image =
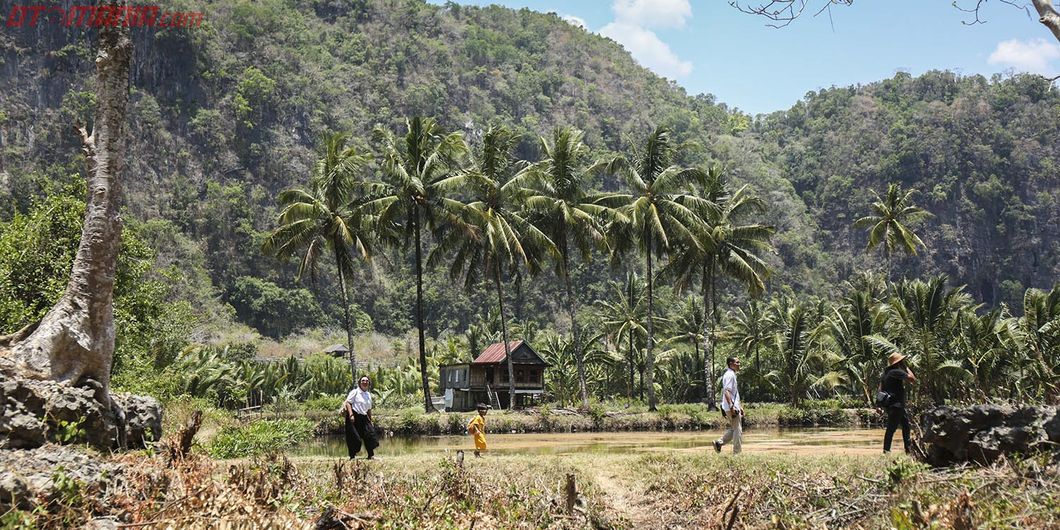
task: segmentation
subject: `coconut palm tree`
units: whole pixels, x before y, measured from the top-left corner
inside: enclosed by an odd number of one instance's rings
[[[559,259],[558,252],[553,242],[525,217],[522,206],[527,193],[524,187],[528,174],[520,171],[522,164],[515,161],[512,152],[517,142],[517,137],[504,128],[491,128],[483,134],[481,149],[474,153],[471,166],[441,183],[445,187],[464,190],[472,199],[459,209],[461,221],[474,228],[473,231],[452,230],[444,233],[428,260],[429,265],[438,262],[443,256],[452,255],[450,274],[453,278],[464,277],[466,287],[470,289],[483,276],[493,280],[496,290],[504,346],[506,355],[509,387],[509,408],[515,408],[515,383],[504,303],[503,276],[520,267],[535,275],[546,258]]]
[[[1017,320],[1015,332],[1016,343],[1025,354],[1030,364],[1032,378],[1027,386],[1035,388],[1037,394],[1048,402],[1060,401],[1060,284],[1049,291],[1029,288],[1025,293],[1023,305],[1023,316]]]
[[[529,195],[526,199],[526,206],[534,223],[554,242],[561,258],[557,262],[557,272],[564,282],[571,328],[572,351],[581,352],[577,319],[577,298],[573,292],[570,269],[572,254],[576,251],[584,261],[591,260],[591,250],[607,250],[608,244],[604,231],[604,223],[615,216],[615,211],[607,205],[617,197],[613,194],[589,193],[590,173],[589,148],[582,142],[583,132],[570,127],[554,129],[551,139],[540,137],[541,150],[544,154],[543,160],[527,168]],[[576,358],[578,381],[583,410],[588,408],[588,397],[584,359]]]
[[[714,385],[717,378],[715,373],[717,333],[721,316],[717,308],[717,287],[720,278],[727,277],[736,280],[753,296],[761,294],[771,271],[759,254],[770,249],[769,240],[775,231],[773,227],[746,221],[765,210],[764,202],[752,193],[748,185],[731,192],[725,173],[717,166],[713,166],[706,171],[702,188],[695,202],[687,197],[682,198],[702,220],[706,229],[693,233],[696,243],[676,253],[664,271],[666,275],[675,277],[675,286],[681,291],[692,285],[698,273],[702,290],[703,304],[708,316],[703,319],[704,329],[703,335],[705,351],[709,351],[709,363],[705,366],[704,377],[708,387],[708,400],[713,408],[716,396]]]
[[[903,281],[893,286],[893,293],[887,306],[889,335],[894,337],[893,341],[880,334],[871,335],[868,340],[885,356],[896,351],[902,351],[907,354],[912,364],[916,366],[918,376],[923,382],[924,389],[935,405],[942,405],[950,382],[970,376],[963,364],[950,356],[954,350],[953,339],[957,325],[957,316],[962,309],[976,310],[970,296],[960,287],[951,289],[947,287],[945,274],[925,281],[918,280]]]
[[[282,258],[300,255],[297,279],[301,279],[308,274],[311,280],[315,280],[318,261],[329,252],[334,260],[343,299],[344,325],[347,336],[351,374],[356,380],[356,359],[349,308],[348,279],[353,273],[353,264],[356,256],[369,261],[373,241],[387,230],[366,206],[371,199],[357,193],[356,172],[367,160],[347,145],[348,137],[345,133],[333,133],[325,136],[321,156],[313,167],[308,187],[287,189],[277,196],[282,209],[278,217],[278,227],[265,238],[262,247],[264,252]]]
[[[975,384],[976,397],[984,400],[998,390],[1004,388],[1004,377],[1016,359],[1011,355],[1013,320],[1005,317],[1007,310],[996,308],[981,315],[967,309],[962,309],[957,316],[954,344],[957,360],[962,361]],[[970,396],[972,387],[963,387],[965,396]]]
[[[635,272],[628,272],[625,281],[621,284],[611,282],[615,293],[614,301],[602,300],[597,301],[598,314],[605,332],[611,337],[611,342],[617,346],[628,338],[627,360],[629,372],[627,397],[632,397],[635,386],[634,375],[638,357],[635,344],[646,341],[647,333],[644,325],[646,312],[646,297],[641,295],[641,283]],[[640,395],[643,399],[643,387]]]
[[[547,333],[544,337],[543,344],[540,352],[543,358],[549,365],[548,389],[550,394],[555,396],[562,406],[580,399],[579,371],[577,366],[579,358],[587,365],[592,367],[605,366],[611,363],[612,359],[605,350],[599,347],[599,343],[602,338],[601,334],[593,335],[582,341],[580,347],[584,351],[577,351],[573,339],[563,337],[554,333]]]
[[[770,318],[768,313],[756,298],[752,298],[747,304],[746,308],[736,308],[727,319],[728,323],[724,329],[718,333],[718,340],[736,343],[741,351],[749,358],[753,357],[754,361],[750,381],[753,388],[760,389],[764,375],[761,365],[760,352],[762,345],[768,345],[776,323]]]
[[[866,406],[871,406],[876,388],[877,378],[884,368],[883,357],[877,355],[867,337],[883,332],[883,324],[886,314],[880,310],[878,301],[873,298],[870,292],[859,290],[850,294],[845,300],[841,307],[833,308],[833,314],[826,321],[827,330],[842,359],[838,364],[839,368],[850,387],[858,393]]]
[[[657,405],[653,382],[654,368],[653,259],[661,257],[679,246],[699,249],[700,244],[694,236],[695,232],[707,230],[705,224],[695,211],[708,208],[704,200],[687,194],[691,185],[703,179],[705,174],[700,170],[670,164],[676,149],[668,128],[656,127],[641,148],[631,142],[629,156],[620,155],[598,165],[596,169],[619,175],[625,180],[631,193],[621,196],[622,204],[616,211],[624,217],[611,223],[612,247],[615,258],[634,245],[645,255],[645,276],[647,283],[647,328],[646,367],[649,410],[656,411]]]
[[[888,275],[891,271],[891,255],[899,249],[910,255],[915,255],[918,247],[926,247],[923,241],[911,228],[914,224],[931,216],[930,213],[914,205],[912,200],[915,190],[903,190],[899,184],[890,183],[885,197],[880,197],[878,193],[873,192],[876,199],[872,204],[872,213],[855,221],[853,227],[868,229],[869,235],[866,251],[870,250],[881,245],[887,261]]]
[[[834,385],[836,381],[835,373],[820,374],[827,363],[823,356],[823,351],[818,347],[822,329],[817,326],[815,310],[810,306],[789,301],[783,303],[774,307],[775,312],[780,315],[778,332],[774,335],[776,350],[780,353],[781,366],[766,375],[766,379],[776,386],[777,390],[786,394],[791,405],[798,407],[811,389],[819,386]]]
[[[703,343],[705,324],[703,320],[707,317],[706,312],[700,308],[695,297],[688,297],[685,303],[671,321],[671,335],[666,341],[670,343],[693,345],[693,354],[691,358],[681,357],[679,361],[683,369],[690,368],[695,368],[685,374],[688,378],[686,393],[689,398],[700,396],[700,389],[704,396],[708,391],[709,386],[705,384],[701,385],[694,373],[704,373],[705,354],[700,355],[700,347]]]
[[[434,412],[431,400],[427,368],[423,298],[423,233],[425,229],[436,231],[444,225],[457,230],[467,228],[461,226],[453,212],[460,204],[447,196],[448,190],[440,184],[458,171],[468,149],[460,133],[445,134],[434,118],[414,117],[406,120],[406,134],[398,138],[388,131],[377,130],[376,135],[383,141],[382,181],[369,183],[364,186],[375,199],[368,205],[377,211],[381,222],[397,226],[403,238],[390,238],[391,243],[401,242],[406,245],[413,241],[416,290],[415,320],[418,332],[418,354],[425,411]]]

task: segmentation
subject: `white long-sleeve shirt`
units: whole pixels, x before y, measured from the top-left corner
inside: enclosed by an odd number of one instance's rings
[[[372,407],[372,397],[369,391],[363,391],[359,388],[354,388],[348,395],[346,400],[351,406],[355,413],[363,415],[367,415]]]
[[[735,408],[742,411],[740,398],[737,386],[737,377],[735,372],[731,368],[726,370],[722,378],[722,410],[727,412]],[[726,390],[732,396],[732,404],[725,398]]]

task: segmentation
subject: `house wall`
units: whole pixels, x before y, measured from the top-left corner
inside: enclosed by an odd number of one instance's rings
[[[443,391],[449,388],[467,388],[469,385],[469,365],[455,365],[457,366],[440,367],[441,387]]]
[[[488,384],[492,387],[508,387],[508,372],[505,364],[497,365],[472,365],[470,373],[470,384],[474,387],[482,387]],[[515,364],[513,368],[517,388],[543,388],[544,384],[543,378],[544,368],[538,365],[523,365]]]

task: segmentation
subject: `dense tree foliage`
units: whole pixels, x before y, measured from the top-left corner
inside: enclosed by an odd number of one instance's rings
[[[711,397],[717,359],[734,352],[754,358],[744,373],[752,399],[801,400],[829,395],[864,403],[871,396],[886,352],[898,348],[912,354],[929,400],[979,396],[1042,399],[1058,395],[1057,280],[1060,275],[1060,91],[1035,76],[985,78],[936,72],[814,92],[788,110],[752,119],[703,95],[693,97],[637,65],[618,45],[547,14],[496,7],[434,6],[418,0],[238,0],[217,5],[199,31],[170,30],[137,34],[129,124],[131,145],[125,214],[132,222],[119,266],[117,369],[161,379],[173,367],[214,366],[220,380],[258,381],[240,342],[225,334],[244,323],[265,336],[282,340],[310,328],[344,323],[343,279],[350,294],[350,329],[383,333],[410,355],[409,331],[421,327],[418,366],[393,358],[376,374],[405,393],[414,393],[442,359],[463,360],[505,335],[547,342],[557,373],[552,391],[563,400],[597,398],[658,394],[665,401],[693,401]],[[65,283],[83,202],[60,188],[82,165],[70,124],[89,121],[94,103],[88,79],[91,37],[47,27],[11,30],[4,42],[0,134],[0,331],[8,332],[39,317]],[[298,263],[268,258],[260,250],[292,195],[279,192],[313,183],[322,135],[344,130],[362,162],[332,214],[363,198],[404,235],[379,246],[372,267],[351,261],[312,285],[299,282]],[[405,116],[434,116],[435,136],[472,146],[474,164],[455,151],[445,154],[444,172],[415,177],[432,185],[456,170],[483,170],[486,131],[506,130],[504,175],[459,175],[481,189],[399,190],[425,168],[395,137],[409,131]],[[919,253],[882,258],[863,252],[873,237],[854,222],[868,213],[881,221],[902,198],[934,214],[892,243]],[[592,164],[602,160],[647,158],[627,144],[658,127],[667,132],[674,168],[697,168],[691,173]],[[480,206],[462,215],[472,230],[438,232],[424,205],[444,198]],[[531,225],[560,249],[549,267],[510,253]],[[237,390],[208,394],[227,406],[276,400],[276,393],[253,395],[239,382]],[[483,253],[483,233],[509,230],[488,243],[496,262],[450,253],[459,246]],[[644,176],[653,172],[667,190],[661,218],[644,204],[660,199]],[[435,266],[418,267],[412,243],[424,253],[440,248]],[[618,194],[631,200],[615,214],[598,200]],[[458,283],[446,276],[453,267],[483,273]],[[640,244],[641,253],[611,254],[615,242]],[[399,197],[427,202],[386,213]],[[522,170],[525,183],[504,187]],[[891,270],[887,278],[860,273]],[[573,230],[586,217],[597,223]],[[875,240],[890,245],[889,231]]]

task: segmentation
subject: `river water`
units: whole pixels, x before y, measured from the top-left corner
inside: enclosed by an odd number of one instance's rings
[[[713,452],[712,442],[720,436],[721,431],[695,431],[691,432],[636,432],[487,434],[489,452],[505,454],[556,455],[582,453]],[[792,428],[788,429],[756,429],[744,431],[743,452],[760,453],[820,455],[864,455],[880,453],[882,445],[883,429]],[[376,453],[382,456],[418,453],[440,453],[457,450],[473,450],[472,437],[465,435],[397,437],[383,439]],[[342,436],[318,437],[287,452],[295,456],[346,457],[346,447]],[[731,452],[731,446],[726,446],[724,452]]]

